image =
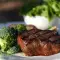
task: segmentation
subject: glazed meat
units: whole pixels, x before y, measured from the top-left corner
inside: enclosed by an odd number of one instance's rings
[[[60,36],[56,34],[58,33],[55,31],[45,30],[41,30],[34,28],[36,29],[33,29],[26,31],[18,36],[18,43],[21,47],[22,51],[28,56],[47,56],[59,53],[60,51]]]

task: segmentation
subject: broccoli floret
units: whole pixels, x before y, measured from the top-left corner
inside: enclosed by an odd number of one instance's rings
[[[11,48],[7,50],[7,54],[11,54],[9,55],[16,53],[20,51],[19,47],[18,46],[15,46],[11,47]]]
[[[0,38],[0,42],[1,50],[3,53],[5,49],[6,50],[8,47],[8,45],[7,41]]]
[[[21,33],[25,31],[26,30],[26,26],[22,24],[18,24],[17,23],[16,28],[19,34],[20,33]]]
[[[6,51],[13,46],[15,46],[17,43],[17,30],[13,29],[15,28],[10,28],[8,27],[6,28],[7,27],[0,29],[0,44],[2,52],[5,52]]]
[[[0,30],[0,38],[2,38],[2,39],[7,37],[8,33],[7,29],[8,31],[8,28],[4,27],[1,29]]]
[[[20,33],[26,30],[26,26],[22,24],[17,24],[16,27],[5,27],[1,29],[0,30],[0,49],[3,53],[12,54],[18,52],[18,49],[21,51],[19,48],[20,47],[16,47],[19,45],[17,43],[17,39],[18,33]],[[17,46],[16,46],[16,45],[17,45]]]
[[[21,33],[26,30],[26,26],[23,24],[13,24],[8,27],[10,27],[15,29],[19,32],[17,33]]]

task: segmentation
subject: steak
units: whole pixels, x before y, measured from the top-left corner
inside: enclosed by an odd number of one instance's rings
[[[20,46],[22,50],[26,55],[27,56],[47,56],[59,53],[60,51],[60,37],[58,34],[57,36],[57,31],[51,30],[53,31],[49,30],[40,30],[36,28],[33,28],[33,29],[25,31],[26,32],[22,33],[18,36],[18,43]]]

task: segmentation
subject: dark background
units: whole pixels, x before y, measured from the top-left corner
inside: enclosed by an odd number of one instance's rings
[[[22,8],[14,9],[16,10],[4,11],[0,11],[0,23],[15,22],[18,21],[24,21],[23,14],[25,11],[25,10],[27,11],[25,12],[27,12],[33,8],[35,6],[39,4],[40,4],[40,2],[41,0],[36,1],[38,0],[0,0],[0,3],[4,3],[7,2],[8,4],[8,1],[22,1],[24,3],[25,7],[29,8],[27,9],[24,8],[23,10],[24,10],[24,11],[20,10],[22,9]]]

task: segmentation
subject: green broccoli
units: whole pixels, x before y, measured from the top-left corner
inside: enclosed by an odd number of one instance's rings
[[[18,53],[20,51],[19,46],[15,46],[11,47],[11,48],[7,50],[7,54],[12,55],[10,54]]]
[[[6,28],[7,27],[0,29],[0,41],[1,51],[4,52],[6,51],[13,46],[15,46],[17,43],[17,30],[13,29],[15,28],[10,28],[8,27]]]
[[[3,53],[5,49],[6,50],[8,47],[8,43],[6,42],[7,41],[0,38],[0,42],[1,50]]]
[[[25,31],[26,30],[26,26],[22,24],[18,24],[17,23],[16,28],[19,34],[20,33],[21,33]]]
[[[20,49],[19,48],[17,43],[17,39],[18,33],[20,33],[26,30],[26,26],[22,24],[17,24],[16,27],[5,27],[1,29],[0,30],[0,49],[3,53],[12,54],[18,52],[19,50],[21,51],[21,49]]]
[[[10,27],[15,29],[19,32],[17,33],[20,33],[26,30],[26,26],[23,24],[13,24],[8,27]]]

